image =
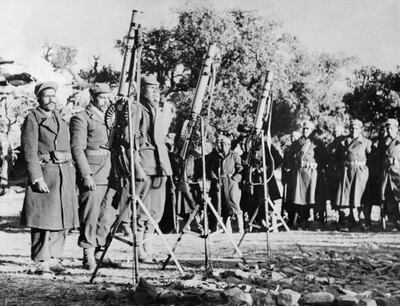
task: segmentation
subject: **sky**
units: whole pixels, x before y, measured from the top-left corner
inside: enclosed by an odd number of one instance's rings
[[[115,40],[126,34],[132,9],[143,11],[142,26],[149,27],[162,25],[167,26],[175,22],[173,10],[187,1],[174,0],[0,0],[0,58],[14,60],[23,67],[30,69],[38,69],[43,62],[40,57],[42,46],[47,42],[78,47],[78,67],[89,67],[93,61],[92,55],[101,55],[100,64],[110,64],[117,69],[121,66],[121,57],[114,47]],[[230,0],[221,0],[217,1],[208,1],[218,10],[234,8],[249,10],[256,10],[263,14],[273,14],[282,21],[285,31],[296,35],[308,50],[317,52],[324,51],[333,53],[342,52],[349,56],[357,55],[362,65],[374,65],[386,70],[394,69],[400,62],[400,0]],[[193,3],[205,1],[191,1]]]

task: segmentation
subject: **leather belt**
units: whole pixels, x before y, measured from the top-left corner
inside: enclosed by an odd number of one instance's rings
[[[347,161],[343,164],[345,164],[345,166],[350,167],[365,166],[366,165],[366,161],[365,160],[359,161],[360,160],[357,160],[353,161]]]
[[[72,156],[70,152],[62,151],[53,151],[49,153],[40,154],[39,157],[43,162],[49,162],[51,161],[56,164],[60,164],[67,163],[71,161],[72,161]]]
[[[300,166],[302,168],[316,169],[318,165],[317,163],[313,162],[311,162],[301,161]]]
[[[107,155],[111,152],[110,151],[105,149],[99,148],[101,149],[89,149],[85,150],[85,154],[88,156],[102,156]]]

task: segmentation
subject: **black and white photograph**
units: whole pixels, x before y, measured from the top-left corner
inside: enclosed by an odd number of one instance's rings
[[[0,0],[0,305],[188,305],[345,306],[399,306],[400,300],[400,0],[391,0],[71,0]]]

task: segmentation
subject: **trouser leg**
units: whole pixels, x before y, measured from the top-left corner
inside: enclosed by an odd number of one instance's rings
[[[118,212],[117,205],[113,205],[113,201],[116,194],[116,190],[112,188],[108,188],[103,199],[101,203],[101,207],[97,224],[96,233],[97,246],[102,247],[105,245],[107,237],[110,232],[111,226],[115,222],[116,216]]]
[[[96,246],[96,236],[97,224],[99,217],[101,205],[103,199],[107,191],[108,187],[105,185],[97,185],[96,190],[90,191],[88,190],[83,192],[80,201],[81,216],[80,229],[80,235],[78,241],[79,246],[86,248],[92,248]]]

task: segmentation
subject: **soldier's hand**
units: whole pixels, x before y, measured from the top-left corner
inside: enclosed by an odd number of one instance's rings
[[[35,182],[36,188],[40,193],[49,193],[49,189],[46,183],[43,178],[41,178]]]
[[[87,175],[84,179],[83,186],[84,184],[84,187],[91,191],[97,190],[96,189],[96,184],[92,176],[91,175]]]
[[[147,175],[141,166],[139,167],[134,167],[136,168],[135,171],[135,179],[138,181],[145,181],[147,176]]]

